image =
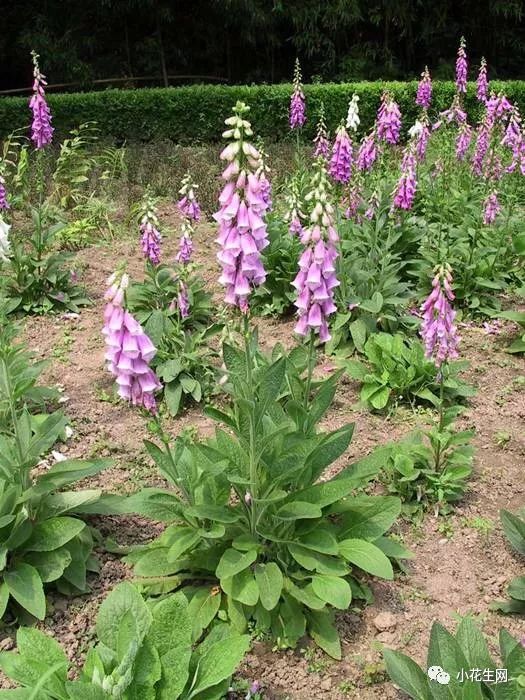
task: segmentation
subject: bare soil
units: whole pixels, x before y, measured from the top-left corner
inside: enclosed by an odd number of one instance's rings
[[[343,662],[335,662],[306,644],[294,651],[277,652],[264,643],[256,642],[239,676],[261,682],[264,698],[286,700],[397,698],[402,696],[385,678],[380,651],[383,645],[404,651],[424,663],[432,621],[437,620],[454,629],[459,615],[473,614],[488,636],[495,653],[497,632],[502,625],[520,637],[525,633],[524,616],[503,617],[487,609],[492,601],[505,598],[504,589],[513,577],[523,572],[523,563],[505,542],[498,515],[500,508],[515,509],[525,506],[525,360],[504,352],[512,325],[508,324],[500,335],[488,335],[481,327],[463,327],[461,353],[470,363],[467,379],[479,389],[461,421],[476,430],[474,474],[466,496],[450,517],[437,519],[429,513],[419,527],[403,521],[395,528],[414,554],[406,574],[400,573],[393,582],[372,581],[375,601],[363,611],[352,609],[339,615],[338,624],[343,643]],[[88,293],[94,303],[78,316],[33,317],[25,319],[23,336],[38,357],[50,359],[42,381],[63,388],[64,408],[71,420],[75,436],[59,450],[68,456],[113,458],[113,467],[89,483],[114,492],[127,493],[162,482],[141,446],[147,435],[147,422],[139,411],[112,399],[112,378],[104,369],[104,346],[101,331],[105,281],[120,259],[128,260],[128,272],[137,280],[143,275],[143,265],[135,239],[93,246],[78,253],[77,258]],[[81,658],[93,636],[93,621],[102,598],[119,580],[132,577],[129,568],[100,546],[101,576],[91,578],[92,593],[72,600],[51,594],[52,611],[41,627],[64,645],[71,659]],[[327,429],[354,421],[356,434],[346,456],[336,464],[336,469],[372,450],[376,446],[408,434],[426,415],[399,408],[390,416],[374,415],[357,407],[357,384],[343,380],[326,421]],[[159,533],[159,526],[137,517],[107,517],[94,520],[101,533],[123,543],[143,542]],[[217,277],[213,227],[201,224],[196,237],[196,255],[211,289]],[[269,348],[277,341],[293,345],[293,321],[257,320],[262,347]],[[213,426],[197,406],[169,423],[173,437],[189,426],[208,434]],[[13,648],[15,629],[6,628],[0,632],[0,649]],[[173,255],[178,244],[176,233],[164,244],[165,255]],[[330,372],[331,360],[320,357],[318,373]],[[169,208],[162,215],[176,227],[176,214]],[[488,520],[488,531],[476,519]],[[0,687],[9,687],[5,678]]]

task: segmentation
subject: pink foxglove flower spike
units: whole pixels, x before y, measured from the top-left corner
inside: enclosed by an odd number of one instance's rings
[[[398,105],[388,92],[384,92],[377,116],[377,134],[378,140],[394,145],[398,143],[400,135],[401,125],[401,114]]]
[[[229,128],[223,133],[224,137],[231,140],[221,153],[221,159],[226,161],[227,165],[222,175],[226,183],[219,197],[220,209],[213,215],[219,226],[219,234],[217,240],[220,250],[217,256],[223,270],[219,282],[226,288],[225,303],[237,306],[245,313],[248,309],[248,299],[253,287],[264,283],[266,276],[261,257],[261,251],[269,244],[264,216],[268,206],[263,197],[259,180],[256,173],[260,166],[260,153],[248,140],[253,134],[250,122],[244,118],[249,109],[243,102],[238,102],[233,110],[235,115],[228,118],[225,123]]]
[[[488,95],[487,61],[482,56],[480,68],[478,76],[476,83],[476,93],[477,99],[481,102],[485,103],[487,99]]]
[[[51,124],[52,119],[50,110],[45,97],[45,87],[47,84],[45,77],[40,71],[38,61],[39,56],[33,50],[31,53],[34,68],[33,73],[34,77],[33,88],[33,94],[30,100],[29,106],[33,114],[33,118],[31,128],[31,138],[36,148],[41,149],[51,143],[54,130]]]
[[[353,160],[352,151],[352,142],[342,121],[336,131],[336,137],[334,142],[330,164],[330,174],[335,181],[343,184],[348,182],[351,176]]]
[[[466,47],[466,42],[464,37],[461,37],[460,44],[457,54],[456,65],[456,76],[455,80],[457,92],[465,94],[467,89],[468,63],[465,49]]]
[[[416,99],[416,104],[424,109],[428,109],[431,103],[432,89],[432,83],[429,70],[426,65],[424,70],[421,74],[421,79],[418,85]]]
[[[425,348],[425,356],[434,361],[435,365],[439,368],[443,362],[458,358],[457,350],[460,339],[458,335],[455,320],[455,312],[452,307],[452,302],[455,298],[452,289],[452,275],[450,266],[446,264],[437,268],[432,284],[432,291],[421,307],[423,314],[423,319],[420,332]]]
[[[333,295],[335,287],[339,285],[336,275],[335,262],[338,255],[336,245],[339,239],[334,224],[334,208],[331,202],[331,193],[324,159],[318,158],[315,164],[315,170],[312,180],[312,189],[305,197],[313,206],[310,218],[310,224],[301,235],[301,241],[305,247],[299,261],[299,271],[293,283],[297,293],[295,305],[298,310],[299,318],[294,331],[300,335],[305,336],[311,332],[318,333],[321,342],[327,342],[330,338],[327,321],[328,317],[336,311]]]
[[[322,102],[321,104],[318,121],[316,137],[314,139],[315,146],[313,155],[316,157],[321,156],[326,159],[328,158],[330,146],[328,138],[324,115],[324,106]]]
[[[109,287],[105,295],[107,303],[104,313],[104,327],[102,332],[105,338],[107,349],[106,353],[107,369],[115,376],[118,387],[118,395],[133,404],[141,406],[152,413],[156,413],[156,402],[153,394],[163,387],[149,364],[157,352],[155,348],[141,326],[124,307],[124,294],[129,282],[128,276],[113,274],[108,280]]]
[[[7,194],[5,186],[5,182],[4,178],[0,175],[0,210],[6,210],[10,208],[10,206],[7,200]]]
[[[290,108],[289,121],[291,129],[301,128],[304,124],[306,120],[305,107],[305,97],[303,89],[300,64],[298,58],[296,58],[294,71],[293,90],[290,103]]]
[[[160,263],[161,251],[161,235],[159,231],[159,223],[155,201],[147,192],[142,206],[139,227],[142,251],[145,259],[155,266]]]

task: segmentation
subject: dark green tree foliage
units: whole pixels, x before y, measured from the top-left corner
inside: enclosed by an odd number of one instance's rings
[[[75,82],[87,87],[94,79],[149,77],[149,81],[129,82],[136,85],[166,85],[170,75],[208,76],[226,82],[278,82],[289,78],[295,55],[300,55],[306,78],[346,80],[415,77],[427,62],[437,77],[451,78],[459,36],[466,36],[471,63],[476,67],[483,53],[488,59],[492,77],[520,77],[525,53],[522,0],[465,0],[461,3],[446,0],[431,3],[414,0],[198,0],[189,3],[170,0],[92,0],[82,3],[75,0],[23,0],[2,4],[2,34],[0,38],[0,90],[30,86],[31,78],[29,51],[33,48],[40,54],[51,83]]]

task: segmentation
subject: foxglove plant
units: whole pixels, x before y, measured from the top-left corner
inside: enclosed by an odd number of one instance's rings
[[[370,170],[377,159],[378,149],[375,139],[375,130],[372,130],[368,135],[364,137],[360,145],[357,156],[357,168],[361,171],[365,172]]]
[[[220,209],[213,215],[219,226],[219,235],[217,239],[220,249],[217,257],[223,269],[219,281],[226,288],[225,303],[239,307],[245,313],[248,309],[248,298],[253,286],[258,286],[265,282],[266,275],[261,258],[261,252],[268,244],[266,224],[263,218],[267,206],[262,196],[259,179],[255,173],[260,166],[260,153],[248,140],[253,133],[250,122],[243,118],[250,108],[242,102],[238,102],[233,109],[235,115],[224,121],[229,128],[223,133],[223,137],[231,140],[219,157],[228,163],[222,175],[226,183],[219,197]]]
[[[311,203],[312,209],[310,224],[301,234],[301,241],[305,247],[299,261],[299,271],[292,285],[297,291],[297,298],[295,303],[299,316],[294,332],[304,336],[318,332],[321,342],[327,342],[331,337],[328,329],[327,318],[337,310],[334,301],[334,290],[339,284],[335,272],[335,262],[338,255],[336,245],[339,239],[334,224],[334,208],[331,201],[331,191],[324,160],[320,157],[315,163],[315,171],[312,178],[312,189],[306,196],[306,200]]]
[[[159,231],[159,222],[155,202],[148,191],[142,205],[140,217],[139,229],[141,240],[142,251],[145,259],[149,261],[153,266],[157,266],[160,262],[161,252],[161,235]]]
[[[476,83],[476,95],[478,100],[483,103],[486,103],[488,95],[487,63],[485,58],[482,56],[479,72]]]
[[[377,134],[378,140],[394,145],[398,143],[401,129],[401,115],[398,105],[387,91],[383,95],[377,116]]]
[[[304,204],[299,189],[298,177],[296,175],[292,177],[284,196],[285,208],[283,218],[288,224],[289,233],[300,235],[303,231],[303,226],[307,218],[306,214],[303,211]]]
[[[430,73],[428,68],[426,65],[424,70],[421,74],[421,79],[418,84],[418,85],[415,103],[424,109],[428,109],[431,103],[432,89],[432,83]]]
[[[105,338],[107,349],[106,353],[107,369],[115,377],[118,388],[118,395],[133,404],[141,406],[152,413],[156,413],[156,403],[154,394],[163,387],[149,365],[156,353],[156,349],[140,325],[124,307],[124,295],[130,280],[126,274],[118,275],[114,273],[108,280],[109,287],[105,294],[106,305],[104,313],[104,326],[102,332]]]
[[[484,205],[483,220],[484,225],[491,225],[495,220],[497,216],[501,210],[501,206],[498,199],[497,192],[493,190],[488,196],[485,201]]]
[[[478,126],[474,153],[472,159],[472,169],[474,174],[479,177],[483,174],[483,168],[486,156],[489,148],[492,130],[493,126],[493,122],[487,114],[479,126]]]
[[[443,123],[449,124],[454,122],[459,126],[466,122],[467,117],[466,113],[462,108],[458,94],[456,94],[450,107],[439,114],[439,120],[432,126],[433,130],[440,128]]]
[[[513,110],[513,105],[503,93],[496,94],[492,93],[488,100],[486,101],[487,117],[491,122],[495,122],[496,120],[501,119]]]
[[[452,307],[451,303],[455,298],[452,289],[453,278],[450,266],[446,264],[437,268],[436,272],[432,281],[432,291],[421,307],[423,318],[420,332],[425,348],[425,354],[428,359],[432,359],[438,368],[446,361],[458,358],[457,350],[460,338],[459,338],[455,321],[455,312]]]
[[[466,44],[465,37],[461,37],[460,43],[457,54],[456,65],[456,73],[455,82],[457,91],[459,94],[466,93],[467,85],[468,65],[466,51],[465,52]]]
[[[464,160],[472,139],[472,130],[470,126],[467,122],[463,122],[460,127],[458,135],[456,139],[456,157],[459,162]]]
[[[195,223],[199,221],[201,217],[201,210],[197,198],[198,185],[194,183],[189,172],[183,177],[179,191],[180,198],[177,204],[179,212],[190,222]]]
[[[322,102],[319,112],[319,119],[318,119],[316,136],[314,139],[314,159],[320,156],[326,159],[328,158],[330,148],[324,116],[324,105]]]
[[[273,206],[272,199],[272,186],[269,178],[270,170],[269,166],[267,164],[267,155],[264,149],[264,145],[260,136],[257,140],[257,149],[259,152],[259,166],[257,169],[255,174],[259,181],[261,199],[262,199],[264,206],[264,212],[270,212]]]
[[[416,149],[414,143],[409,143],[405,149],[401,167],[401,175],[397,184],[394,195],[393,206],[398,209],[410,210],[412,208],[417,187],[417,181],[416,168],[417,164],[415,152]]]
[[[10,208],[9,204],[7,200],[7,194],[5,186],[5,181],[1,174],[0,176],[0,210],[6,210]]]
[[[44,75],[40,72],[38,60],[39,57],[34,50],[31,54],[33,62],[33,74],[34,78],[33,87],[33,94],[30,100],[29,106],[33,115],[31,130],[31,138],[36,148],[41,149],[51,143],[54,130],[51,124],[52,119],[50,110],[45,97],[45,87],[47,83]]]
[[[343,184],[348,182],[351,176],[353,160],[352,153],[352,142],[342,121],[336,131],[336,136],[332,151],[332,156],[330,162],[330,174],[335,181]]]
[[[291,95],[289,121],[291,129],[301,128],[304,124],[306,120],[305,105],[305,97],[302,84],[302,78],[300,65],[298,57],[296,58],[294,71],[293,90]]]
[[[349,103],[349,105],[346,122],[346,128],[348,131],[352,131],[356,132],[358,128],[360,123],[359,110],[358,104],[360,97],[355,93],[354,93]]]
[[[416,157],[419,162],[425,161],[426,151],[431,133],[428,120],[424,114],[421,121],[417,120],[413,126],[409,129],[409,135],[414,144]]]

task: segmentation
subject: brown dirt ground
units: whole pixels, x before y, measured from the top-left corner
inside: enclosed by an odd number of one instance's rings
[[[487,609],[490,602],[504,597],[504,590],[509,581],[523,571],[523,564],[507,545],[497,516],[500,508],[516,509],[525,505],[524,459],[525,455],[525,360],[503,352],[511,325],[499,336],[486,335],[480,327],[463,328],[462,354],[471,362],[467,379],[479,389],[462,420],[476,429],[474,474],[466,497],[447,520],[427,515],[421,527],[402,522],[396,529],[415,556],[406,574],[399,574],[393,582],[373,581],[374,603],[362,612],[351,610],[338,616],[343,646],[343,660],[335,663],[314,648],[280,652],[256,642],[239,675],[261,681],[265,698],[290,700],[399,698],[401,694],[386,680],[380,664],[382,644],[401,650],[424,662],[432,621],[439,620],[450,628],[456,627],[457,615],[474,614],[496,649],[496,635],[501,625],[520,637],[525,631],[524,616],[503,618]],[[61,450],[69,456],[113,458],[114,466],[90,483],[112,491],[131,492],[142,486],[162,483],[141,447],[147,433],[145,417],[123,403],[110,401],[112,382],[103,365],[102,315],[105,280],[121,259],[129,261],[128,270],[136,280],[142,275],[143,266],[135,239],[90,247],[78,253],[77,259],[93,305],[83,310],[79,318],[50,317],[25,319],[23,336],[38,357],[51,359],[43,378],[45,383],[62,387],[65,407],[76,434]],[[101,552],[102,575],[93,578],[91,594],[71,600],[51,595],[52,611],[41,627],[62,642],[73,660],[83,654],[92,638],[93,619],[103,596],[119,581],[132,575],[116,556]],[[424,416],[400,409],[388,417],[374,415],[357,407],[357,386],[346,380],[341,385],[325,425],[334,428],[346,422],[355,422],[355,437],[346,456],[335,468],[372,450],[377,445],[406,435]],[[124,543],[146,540],[160,531],[156,525],[136,517],[106,518],[95,521],[102,533]],[[197,258],[203,265],[202,273],[211,286],[217,276],[212,228],[202,223],[196,237]],[[258,320],[261,344],[268,349],[276,340],[292,345],[292,321]],[[168,425],[173,436],[190,425],[202,433],[210,432],[211,424],[198,408],[192,408]],[[392,628],[378,631],[373,621],[380,612],[391,613]],[[12,648],[14,630],[5,628],[0,634],[2,650]],[[474,525],[477,517],[489,520],[494,528],[487,535]],[[173,254],[179,237],[174,233],[165,244],[165,253]],[[172,209],[167,207],[163,217],[175,229],[177,221]],[[331,362],[320,357],[318,372],[329,371]]]

